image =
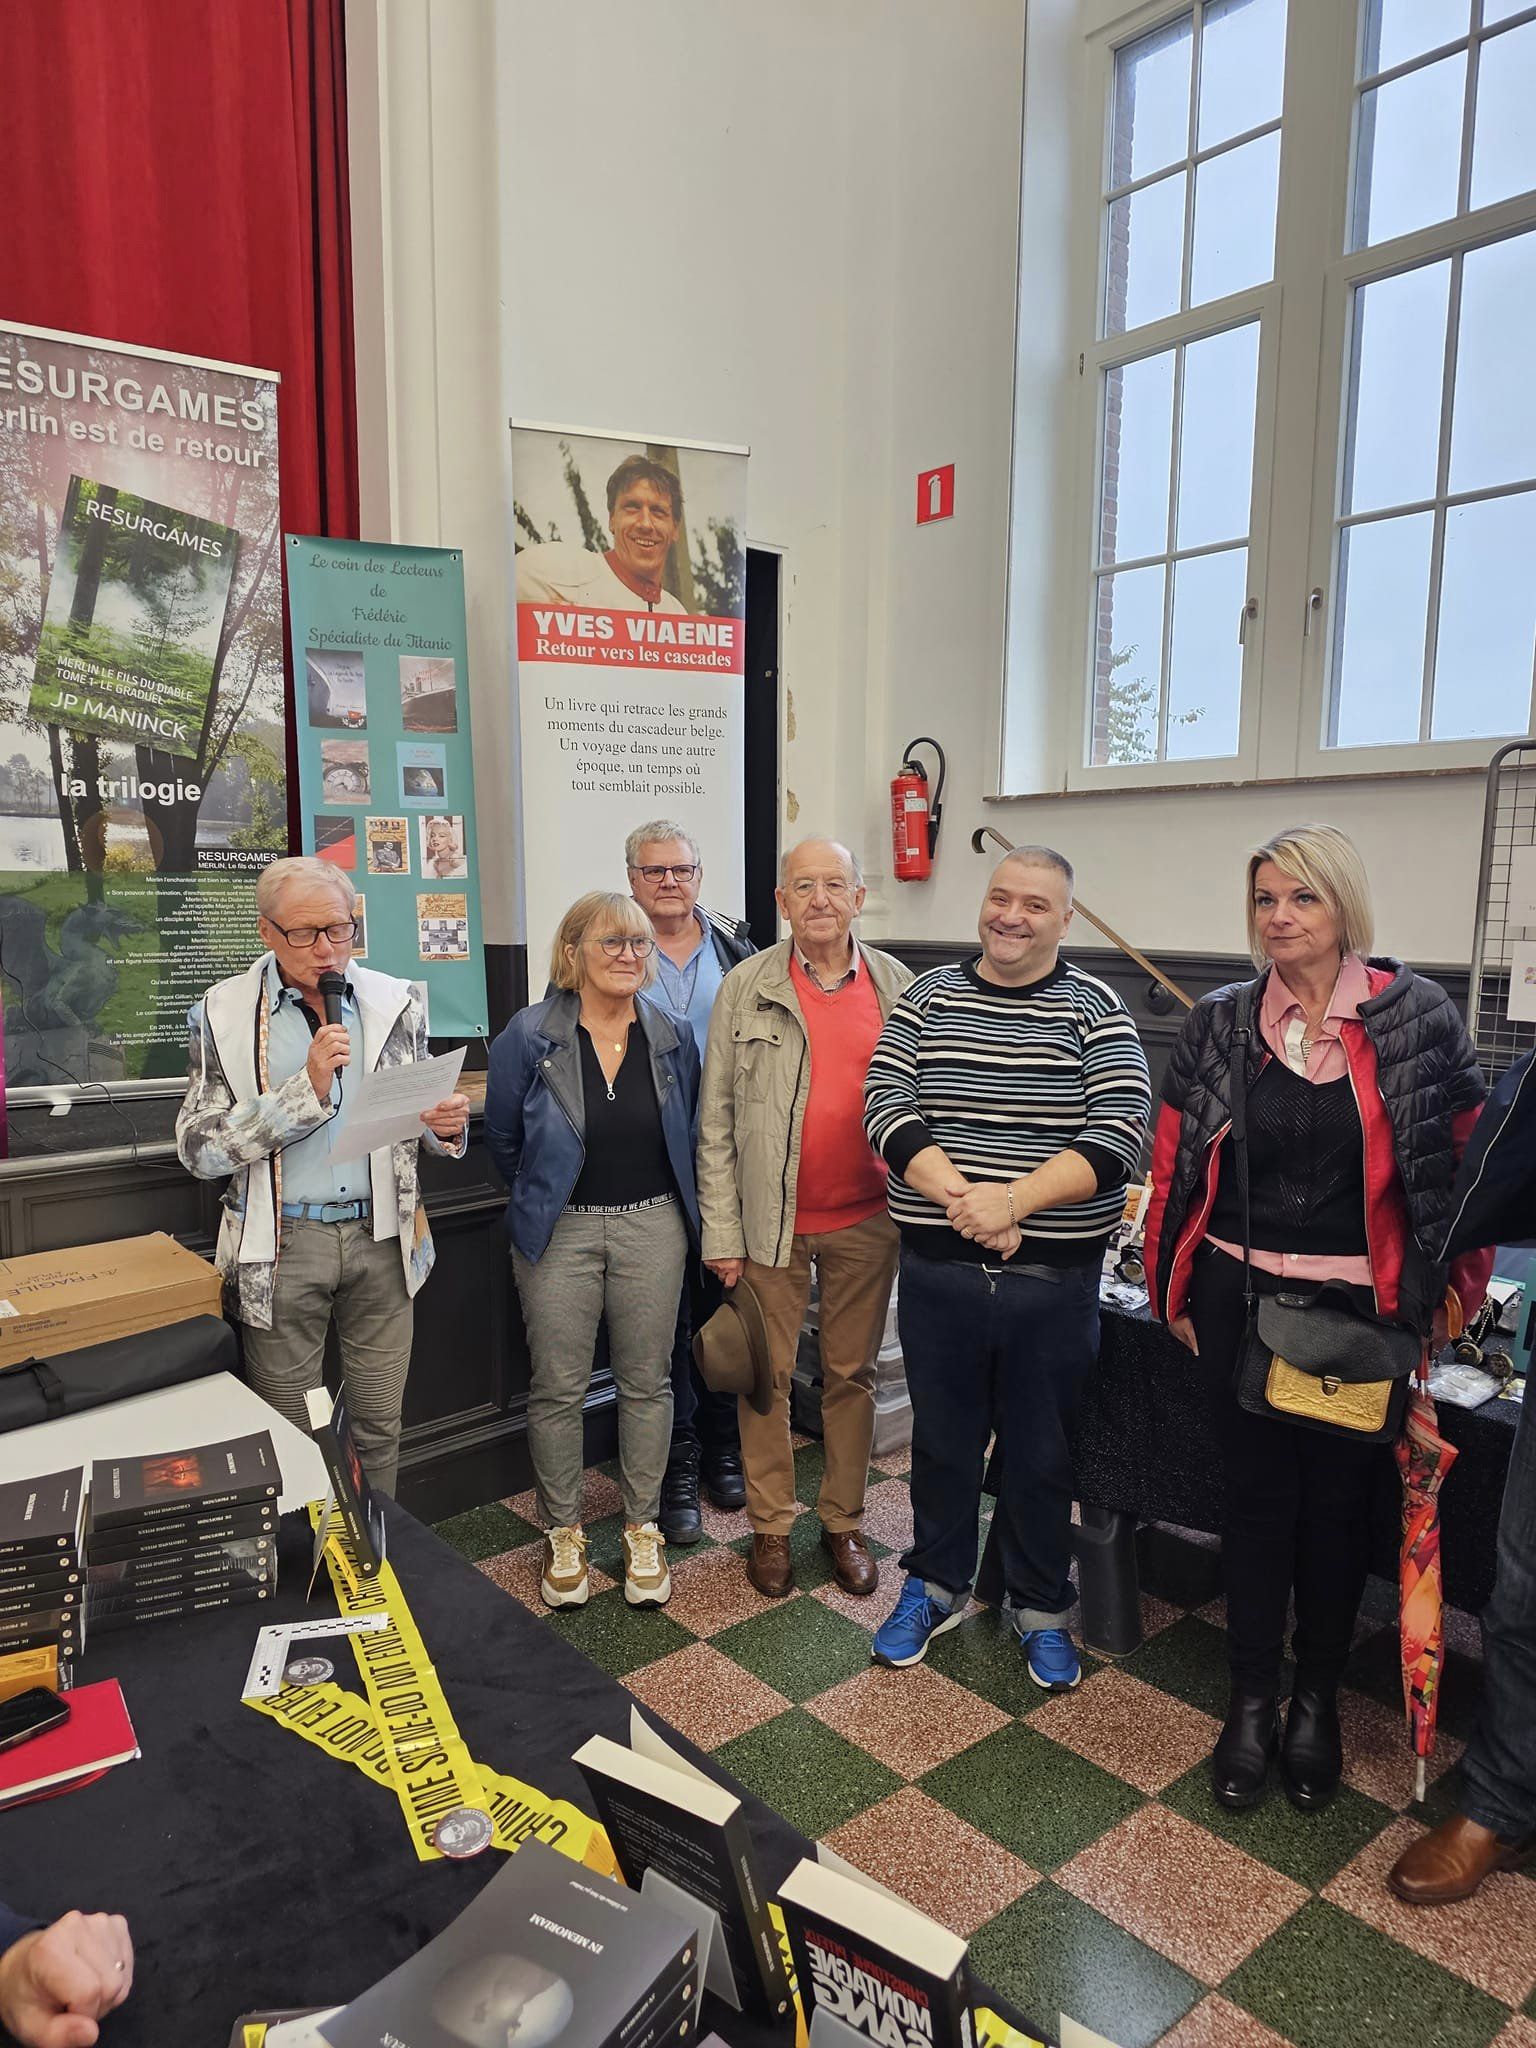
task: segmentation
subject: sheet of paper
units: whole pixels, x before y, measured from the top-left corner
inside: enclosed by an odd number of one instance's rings
[[[378,1147],[423,1135],[421,1115],[455,1091],[464,1058],[463,1048],[452,1052],[355,1077],[347,1076],[348,1117],[328,1161],[332,1166],[363,1158]]]
[[[1536,929],[1536,845],[1515,847],[1511,852],[1507,896],[1506,927]]]
[[[1510,975],[1506,1014],[1513,1021],[1536,1021],[1536,942],[1517,942],[1510,947]]]

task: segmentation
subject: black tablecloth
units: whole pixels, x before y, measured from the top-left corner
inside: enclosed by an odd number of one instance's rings
[[[439,1932],[501,1867],[498,1851],[463,1864],[417,1862],[395,1797],[240,1701],[258,1626],[335,1611],[328,1585],[307,1608],[308,1522],[293,1515],[284,1519],[277,1599],[89,1640],[77,1682],[119,1677],[144,1755],[76,1793],[0,1815],[0,1894],[14,1909],[49,1919],[74,1906],[127,1912],[138,1954],[134,1995],[105,2026],[103,2048],[223,2048],[236,2016],[248,2010],[335,2004],[352,1998]],[[397,1506],[389,1505],[389,1553],[454,1714],[474,1759],[593,1811],[571,1752],[594,1731],[627,1742],[631,1695]],[[804,1837],[749,1793],[742,1793],[765,1878],[774,1890],[809,1847]],[[742,2048],[763,2048],[779,2038],[710,2000],[705,2017]],[[341,1684],[362,1691],[350,1648],[329,1649]],[[740,1791],[712,1760],[669,1730],[669,1739],[716,1778]]]
[[[1229,1397],[1213,1368],[1195,1357],[1145,1314],[1103,1309],[1100,1360],[1085,1400],[1074,1450],[1080,1502],[1204,1532],[1219,1532],[1222,1511],[1221,1462],[1214,1426],[1217,1399]],[[1485,1605],[1493,1584],[1498,1516],[1519,1404],[1495,1400],[1473,1411],[1440,1404],[1441,1431],[1460,1454],[1442,1488],[1442,1554],[1447,1599],[1474,1613]],[[1396,1578],[1402,1500],[1397,1472],[1389,1450],[1379,1455],[1373,1514],[1372,1570]]]

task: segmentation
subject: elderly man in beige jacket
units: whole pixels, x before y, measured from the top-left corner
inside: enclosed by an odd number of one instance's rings
[[[740,1401],[739,1415],[752,1543],[746,1569],[753,1584],[770,1597],[788,1594],[794,1583],[789,1537],[796,1508],[788,1393],[814,1264],[819,1278],[825,1466],[818,1504],[823,1534],[839,1583],[852,1594],[873,1593],[879,1574],[860,1533],[873,1424],[874,1360],[885,1320],[899,1243],[885,1203],[885,1170],[862,1128],[862,1087],[885,1018],[913,976],[896,958],[861,944],[851,930],[866,895],[857,860],[843,845],[821,838],[804,840],[784,855],[776,897],[791,937],[735,967],[723,981],[713,1013],[702,1083],[697,1168],[705,1262],[728,1288],[749,1284],[763,1308],[772,1353],[774,1402],[767,1416]]]

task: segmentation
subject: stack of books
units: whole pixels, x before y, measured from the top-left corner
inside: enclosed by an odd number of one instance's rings
[[[83,1525],[86,1474],[81,1466],[57,1473],[0,1484],[0,1657],[22,1651],[53,1650],[57,1664],[67,1664],[83,1647],[84,1572]]]
[[[264,1432],[183,1451],[97,1461],[92,1468],[87,1556],[86,1622],[93,1633],[271,1597],[277,1574],[276,1538],[281,1477],[270,1433]]]

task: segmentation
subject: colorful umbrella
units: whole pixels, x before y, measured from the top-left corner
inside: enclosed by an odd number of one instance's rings
[[[1394,1450],[1403,1484],[1403,1534],[1400,1561],[1400,1641],[1405,1708],[1416,1760],[1416,1800],[1423,1802],[1426,1788],[1426,1760],[1433,1750],[1443,1658],[1443,1588],[1440,1539],[1439,1488],[1459,1452],[1441,1436],[1435,1407],[1422,1374],[1410,1397],[1404,1429]]]

